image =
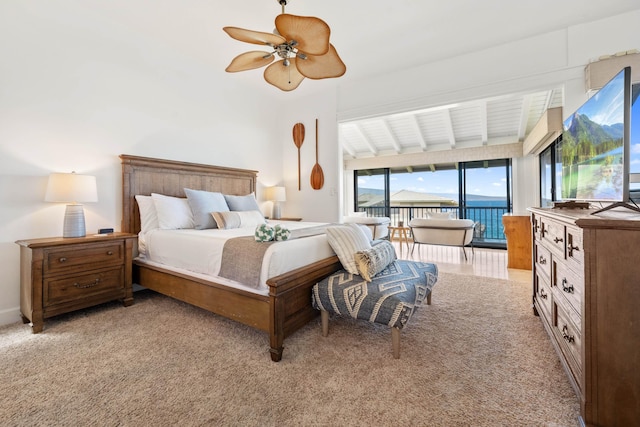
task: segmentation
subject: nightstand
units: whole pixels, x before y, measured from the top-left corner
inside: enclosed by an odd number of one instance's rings
[[[132,281],[132,260],[133,248],[137,235],[128,233],[112,233],[76,238],[46,238],[16,241],[20,248],[20,307],[24,323],[31,322],[33,333],[42,332],[44,319],[79,309],[114,300],[122,300],[124,307],[133,304]]]

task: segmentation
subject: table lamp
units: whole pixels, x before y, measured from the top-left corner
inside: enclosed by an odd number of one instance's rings
[[[63,229],[63,237],[82,237],[86,235],[85,221],[83,205],[78,202],[98,202],[96,180],[94,176],[82,175],[73,173],[54,173],[50,174],[45,197],[45,201],[50,202],[62,202],[67,203],[64,220]]]
[[[284,186],[275,186],[267,188],[266,195],[267,200],[273,201],[272,219],[281,219],[281,207],[280,203],[286,201],[286,191]]]

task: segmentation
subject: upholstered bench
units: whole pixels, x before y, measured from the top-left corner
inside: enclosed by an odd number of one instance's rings
[[[321,310],[322,336],[328,336],[329,313],[391,326],[393,355],[398,360],[400,353],[400,331],[408,323],[415,311],[426,298],[427,304],[431,304],[431,291],[437,280],[438,270],[436,264],[402,260],[394,260],[368,282],[359,275],[352,274],[343,269],[318,282],[312,289],[312,302],[315,309]]]

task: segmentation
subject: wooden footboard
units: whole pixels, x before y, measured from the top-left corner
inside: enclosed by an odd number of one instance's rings
[[[271,359],[277,363],[282,357],[284,339],[303,326],[320,313],[311,306],[311,289],[316,282],[342,268],[338,258],[334,256],[267,280],[270,291],[268,296],[256,294],[162,268],[136,261],[134,265],[134,282],[144,287],[185,302],[268,333],[269,337]]]

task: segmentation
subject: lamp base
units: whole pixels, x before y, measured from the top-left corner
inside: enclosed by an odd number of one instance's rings
[[[277,202],[273,202],[273,210],[272,215],[273,219],[280,219],[281,217],[281,210],[280,203],[276,201]]]
[[[83,205],[79,204],[66,205],[63,229],[63,237],[82,237],[86,236],[85,218],[84,216]]]

